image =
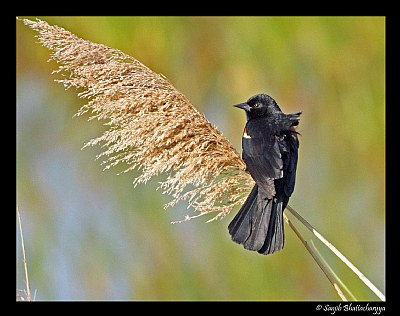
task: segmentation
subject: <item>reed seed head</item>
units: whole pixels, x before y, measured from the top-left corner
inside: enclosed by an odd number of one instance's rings
[[[52,51],[50,57],[58,63],[58,68],[52,73],[59,73],[63,78],[55,80],[64,85],[66,89],[73,87],[77,88],[79,97],[88,99],[88,103],[81,107],[76,115],[80,116],[89,113],[89,119],[103,120],[109,127],[102,135],[89,141],[84,147],[100,144],[105,149],[97,158],[102,158],[106,169],[121,163],[126,165],[125,173],[136,168],[142,173],[133,182],[134,184],[145,183],[154,176],[164,173],[167,179],[160,183],[160,188],[174,199],[165,206],[172,206],[185,199],[198,214],[193,216],[187,216],[184,220],[213,212],[218,213],[209,221],[226,216],[236,205],[243,203],[253,183],[250,175],[245,172],[245,164],[227,139],[192,104],[185,96],[181,93],[163,76],[154,72],[134,58],[116,49],[82,39],[62,28],[38,19],[34,21],[23,19],[24,23],[37,32],[40,43]]]

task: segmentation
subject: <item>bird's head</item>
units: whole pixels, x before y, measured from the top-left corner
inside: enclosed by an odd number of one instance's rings
[[[258,94],[251,97],[246,102],[235,105],[234,106],[239,108],[245,110],[246,114],[248,120],[254,118],[270,115],[277,113],[282,113],[281,110],[275,100],[270,96],[266,94]]]

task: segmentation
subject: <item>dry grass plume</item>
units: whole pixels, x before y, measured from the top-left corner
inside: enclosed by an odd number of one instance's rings
[[[212,212],[218,212],[211,220],[226,216],[235,206],[243,203],[250,188],[253,184],[251,177],[244,171],[245,165],[240,156],[225,137],[193,106],[191,102],[163,76],[154,72],[134,58],[116,49],[82,39],[62,28],[40,20],[32,21],[24,18],[23,22],[38,33],[37,37],[41,44],[52,51],[51,57],[60,66],[53,72],[61,74],[63,79],[57,80],[67,88],[74,87],[79,89],[79,97],[90,100],[78,111],[77,116],[90,113],[89,119],[103,120],[110,128],[102,135],[89,141],[84,147],[100,144],[105,150],[96,158],[102,158],[106,168],[122,163],[126,164],[125,173],[136,168],[142,173],[134,180],[134,184],[144,183],[153,177],[162,173],[167,175],[166,180],[159,184],[164,193],[171,195],[174,199],[165,206],[171,206],[185,199],[197,213],[193,216],[187,216],[185,220]]]

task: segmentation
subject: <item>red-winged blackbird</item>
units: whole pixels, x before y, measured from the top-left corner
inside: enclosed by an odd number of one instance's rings
[[[247,120],[242,139],[242,157],[246,164],[246,168],[256,183],[244,204],[229,225],[228,229],[233,241],[243,244],[244,248],[264,254],[271,254],[282,249],[284,244],[283,212],[294,189],[298,156],[299,143],[295,129],[299,122],[301,112],[285,115],[273,98],[265,94],[259,94],[252,97],[246,102],[234,106],[246,111]]]

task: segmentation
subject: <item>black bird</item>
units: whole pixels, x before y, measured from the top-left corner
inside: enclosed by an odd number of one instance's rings
[[[300,112],[292,114],[284,114],[273,98],[265,94],[259,94],[252,97],[245,102],[234,106],[246,111],[247,120],[242,139],[242,157],[246,165],[246,169],[250,174],[256,183],[244,204],[229,225],[228,229],[233,241],[243,244],[244,248],[264,254],[271,254],[282,249],[284,244],[283,212],[287,205],[290,197],[293,192],[295,184],[299,142],[295,128],[299,123]]]

